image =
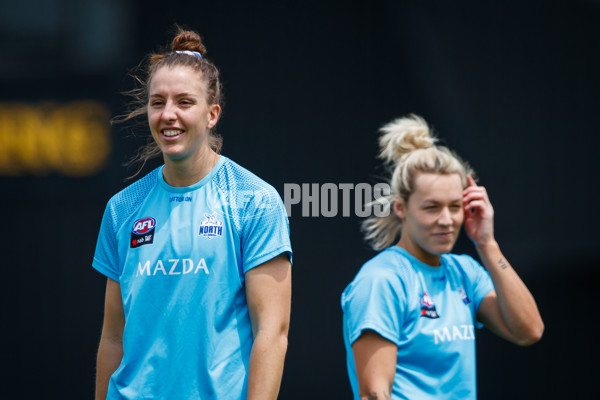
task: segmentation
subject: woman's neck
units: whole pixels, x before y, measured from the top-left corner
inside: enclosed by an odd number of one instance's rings
[[[185,187],[190,186],[198,182],[210,172],[219,159],[219,155],[207,146],[204,151],[196,157],[183,160],[177,160],[165,159],[165,166],[163,170],[163,176],[167,184],[176,187]]]
[[[423,249],[411,240],[407,240],[403,235],[400,240],[397,244],[397,246],[404,248],[407,252],[417,259],[423,263],[433,267],[439,267],[441,264],[441,256],[429,253]]]

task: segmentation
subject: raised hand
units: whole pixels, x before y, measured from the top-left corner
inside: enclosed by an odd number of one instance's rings
[[[494,211],[488,197],[486,189],[482,186],[478,186],[472,176],[468,174],[467,178],[468,186],[463,192],[464,222],[464,227],[467,234],[476,246],[480,247],[494,241],[493,223]]]

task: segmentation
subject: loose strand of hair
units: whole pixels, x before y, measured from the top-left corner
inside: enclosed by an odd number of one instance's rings
[[[402,222],[398,216],[392,211],[395,195],[388,195],[367,204],[366,209],[372,211],[374,204],[381,204],[382,198],[385,202],[384,209],[385,216],[379,216],[373,215],[369,217],[361,222],[361,230],[365,235],[364,239],[376,251],[382,250],[392,245],[399,236],[402,228]]]

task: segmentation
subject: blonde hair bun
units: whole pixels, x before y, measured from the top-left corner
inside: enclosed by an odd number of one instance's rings
[[[380,130],[383,133],[379,139],[380,152],[379,157],[383,159],[388,163],[395,163],[403,156],[415,150],[429,148],[434,145],[437,139],[430,134],[430,128],[424,119],[414,114],[411,114],[405,117],[399,118],[383,126]]]

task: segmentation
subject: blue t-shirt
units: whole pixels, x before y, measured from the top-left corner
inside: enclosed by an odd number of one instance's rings
[[[92,267],[120,284],[125,318],[122,362],[110,379],[107,399],[245,399],[247,391],[247,373],[253,337],[244,284],[247,271],[283,253],[291,254],[288,220],[279,195],[271,186],[224,156],[220,156],[219,160],[207,176],[192,186],[182,188],[169,186],[164,180],[161,166],[110,199],[104,214]]]
[[[364,330],[372,330],[397,345],[397,363],[392,392],[393,399],[476,399],[475,328],[483,326],[475,320],[480,301],[494,288],[489,275],[479,263],[469,256],[449,254],[442,255],[440,267],[431,267],[419,261],[401,247],[393,246],[383,251],[363,265],[354,280],[350,283],[342,294],[343,326],[349,377],[355,399],[360,399],[352,346]]]

